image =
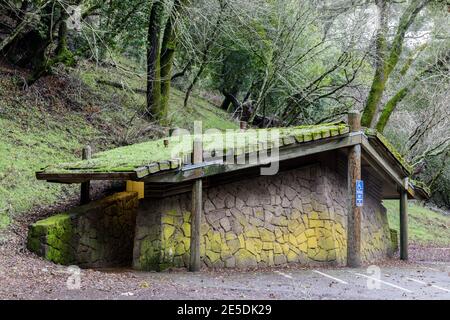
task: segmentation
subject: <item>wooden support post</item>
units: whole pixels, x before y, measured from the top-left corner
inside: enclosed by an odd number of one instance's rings
[[[356,205],[356,186],[357,180],[361,180],[361,145],[357,144],[349,149],[348,162],[348,194],[349,204],[347,231],[347,266],[354,268],[361,267],[361,218],[362,208]],[[358,132],[361,128],[360,121],[361,117],[359,112],[350,112],[348,115],[348,121],[350,128],[350,132]]]
[[[407,191],[402,188],[400,190],[400,260],[408,260],[408,196]]]
[[[350,128],[350,132],[359,132],[361,129],[361,116],[359,112],[357,111],[350,111],[348,114],[348,124]]]
[[[243,121],[240,121],[240,129],[241,131],[245,131],[247,130],[247,126],[248,126],[247,122]]]
[[[192,192],[192,202],[191,225],[190,257],[190,261],[189,270],[192,272],[197,272],[201,270],[200,247],[201,228],[202,214],[203,209],[202,206],[203,205],[202,198],[202,179],[198,179],[194,181]],[[199,139],[195,139],[193,145],[193,152],[192,163],[194,164],[203,163],[203,152],[202,141]]]
[[[86,204],[90,202],[90,181],[86,181],[88,182],[84,182],[81,184],[80,197],[80,204],[82,205]],[[82,160],[87,160],[91,159],[92,155],[92,150],[90,146],[86,146],[82,151]]]

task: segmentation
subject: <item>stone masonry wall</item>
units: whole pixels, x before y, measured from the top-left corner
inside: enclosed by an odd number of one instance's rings
[[[244,268],[248,267],[282,265],[288,263],[345,265],[346,259],[347,191],[346,177],[325,166],[316,165],[284,172],[274,176],[263,176],[211,188],[204,191],[204,220],[201,227],[201,255],[203,263],[210,267]],[[171,267],[187,267],[189,260],[190,232],[190,213],[191,203],[189,193],[157,200],[147,199],[140,206],[137,217],[133,264],[136,269],[147,270],[161,270]],[[362,222],[363,232],[362,238],[363,260],[369,262],[384,258],[390,253],[390,238],[385,209],[381,205],[381,196],[376,193],[366,193]]]
[[[66,213],[57,215],[35,223],[29,227],[28,240],[28,248],[37,254],[53,262],[64,265],[74,264],[83,267],[108,267],[127,266],[131,265],[133,248],[136,214],[138,206],[138,194],[134,192],[123,192],[76,208]]]

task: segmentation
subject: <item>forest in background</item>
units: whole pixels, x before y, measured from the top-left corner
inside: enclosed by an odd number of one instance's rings
[[[433,202],[439,206],[450,206],[450,3],[446,0],[342,0],[338,1],[318,0],[76,0],[0,0],[0,54],[14,81],[4,85],[4,90],[27,96],[42,86],[42,80],[55,75],[60,79],[70,75],[95,84],[132,94],[133,111],[122,113],[105,105],[98,106],[91,113],[109,113],[100,123],[106,127],[116,121],[127,125],[127,130],[115,144],[133,143],[131,136],[151,132],[161,132],[167,127],[191,125],[180,120],[178,113],[199,114],[210,112],[211,126],[227,127],[220,118],[246,121],[257,127],[284,126],[312,124],[341,120],[349,110],[356,109],[362,112],[364,125],[382,131],[414,167],[414,178],[427,184],[433,190]],[[217,110],[203,106],[198,95],[212,102]],[[101,77],[90,77],[89,72],[97,74],[105,70]],[[82,109],[92,108],[92,103],[80,105]],[[15,104],[5,104],[6,98],[0,107],[7,108]],[[7,111],[0,116],[13,116]],[[6,172],[0,178],[5,180]]]

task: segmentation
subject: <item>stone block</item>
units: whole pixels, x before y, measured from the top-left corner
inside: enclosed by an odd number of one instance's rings
[[[241,268],[256,267],[257,265],[256,257],[251,253],[245,249],[241,249],[235,254],[236,266],[236,267]]]
[[[222,218],[220,221],[220,225],[221,225],[225,232],[227,232],[231,230],[231,225],[228,218]]]
[[[73,209],[66,213],[53,216],[30,225],[29,229],[27,245],[30,250],[50,261],[63,265],[76,264],[85,268],[98,267],[123,266],[131,264],[132,259],[135,230],[136,213],[138,204],[137,193],[133,192],[121,192],[97,201]],[[147,227],[143,225],[138,230],[138,238],[147,238]],[[152,247],[149,241],[147,248]],[[151,229],[148,233],[153,234]]]
[[[275,236],[273,232],[266,230],[268,229],[260,228],[259,231],[260,237],[263,242],[271,242],[275,241]]]
[[[297,192],[292,188],[288,186],[287,185],[284,191],[285,195],[288,199],[290,201],[295,200],[293,199],[297,196]]]
[[[277,265],[283,265],[287,263],[287,256],[285,255],[279,254],[275,254],[274,257],[274,264]]]
[[[310,237],[312,238],[308,238],[307,242],[308,246],[308,248],[314,249],[317,248],[317,239],[314,237]]]

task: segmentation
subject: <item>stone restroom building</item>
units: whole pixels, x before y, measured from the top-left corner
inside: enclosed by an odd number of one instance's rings
[[[139,270],[162,270],[172,267],[186,267],[195,272],[201,267],[230,268],[262,267],[295,263],[310,265],[322,264],[357,266],[382,260],[392,255],[397,235],[390,230],[385,209],[382,205],[382,199],[400,199],[401,232],[400,237],[401,258],[407,259],[407,198],[427,198],[427,191],[409,182],[410,168],[385,138],[377,132],[360,128],[358,114],[350,114],[349,124],[337,123],[314,126],[283,128],[269,138],[255,138],[254,132],[239,130],[228,136],[234,139],[234,148],[226,148],[216,141],[224,138],[225,134],[190,136],[182,143],[177,136],[99,153],[92,158],[75,163],[49,166],[36,174],[39,179],[60,183],[81,183],[83,201],[88,200],[89,180],[126,180],[126,191],[99,201],[88,203],[69,212],[30,225],[28,248],[56,263],[95,267],[130,265]],[[261,168],[271,165],[277,160],[280,169],[276,175],[261,175]],[[363,202],[357,201],[356,180],[364,181]],[[276,129],[256,130],[257,134],[270,132]],[[179,157],[173,158],[174,148],[179,149]],[[245,161],[225,161],[238,158]]]

